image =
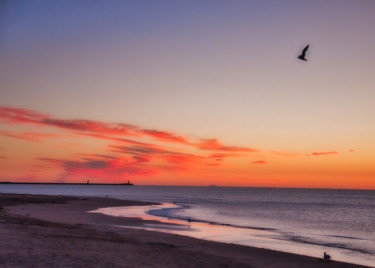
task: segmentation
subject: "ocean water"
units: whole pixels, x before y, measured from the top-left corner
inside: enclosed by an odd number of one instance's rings
[[[205,239],[253,246],[312,256],[321,257],[325,250],[334,258],[332,259],[375,267],[375,191],[353,190],[257,188],[221,187],[184,187],[162,186],[143,186],[53,185],[0,185],[0,193],[21,193],[84,196],[105,196],[122,199],[159,202],[164,204],[157,206],[130,208],[108,208],[99,212],[117,216],[157,217],[162,220],[180,224],[180,228],[164,228],[160,226],[150,226],[146,229],[176,233]]]

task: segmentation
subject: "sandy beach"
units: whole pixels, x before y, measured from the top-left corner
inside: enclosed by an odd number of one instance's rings
[[[0,194],[0,267],[7,267],[328,267],[332,268],[336,267],[351,268],[363,266],[332,261],[326,262],[320,259],[298,255],[238,245],[207,241],[178,235],[142,230],[143,225],[149,223],[156,223],[136,218],[124,218],[108,216],[96,213],[86,213],[98,208],[120,206],[150,205],[152,203],[101,198],[96,198],[36,195],[6,194]],[[140,229],[115,227],[116,225],[140,227]]]

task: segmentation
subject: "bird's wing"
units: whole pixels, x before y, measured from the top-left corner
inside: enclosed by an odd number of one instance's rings
[[[303,49],[302,54],[302,55],[306,55],[305,54],[309,47],[309,45],[308,45]]]

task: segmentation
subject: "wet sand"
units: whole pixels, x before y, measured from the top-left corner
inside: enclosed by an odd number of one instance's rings
[[[121,228],[113,225],[122,225],[138,227],[157,222],[144,220],[137,218],[121,218],[86,212],[105,207],[143,205],[148,205],[152,203],[101,198],[84,198],[60,196],[0,194],[0,262],[0,267],[177,267],[310,267],[351,268],[363,266],[332,261],[328,262],[316,258],[238,245],[206,241],[184,236],[130,228]]]

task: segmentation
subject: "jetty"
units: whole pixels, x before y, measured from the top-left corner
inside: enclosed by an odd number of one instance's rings
[[[87,182],[79,183],[67,183],[49,182],[0,182],[0,184],[9,184],[16,185],[20,184],[27,185],[108,185],[127,186],[131,186],[135,185],[129,182],[129,181],[126,183],[92,183],[88,181]]]

